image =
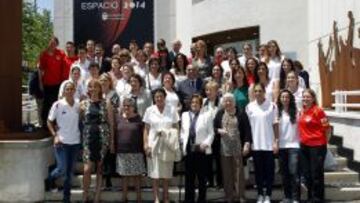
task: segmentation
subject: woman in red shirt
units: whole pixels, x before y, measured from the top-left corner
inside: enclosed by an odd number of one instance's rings
[[[315,92],[310,89],[306,89],[303,93],[303,109],[300,116],[299,121],[299,126],[301,145],[302,165],[303,169],[302,169],[306,179],[306,183],[308,188],[308,200],[311,202],[324,202],[324,162],[327,150],[327,133],[329,129],[329,124],[323,109],[318,106]]]

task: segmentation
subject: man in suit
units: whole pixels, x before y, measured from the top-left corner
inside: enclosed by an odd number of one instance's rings
[[[107,60],[105,59],[104,54],[104,49],[102,44],[99,43],[95,45],[95,62],[99,64],[100,68],[100,76],[103,73],[105,73],[111,70],[111,63]]]
[[[186,68],[186,70],[187,78],[179,84],[178,89],[179,94],[182,105],[183,106],[182,111],[188,111],[190,108],[190,100],[193,94],[198,93],[196,94],[201,94],[202,92],[203,83],[202,79],[198,77],[198,69],[197,67],[192,65],[193,64],[189,64]]]
[[[172,49],[169,53],[169,58],[171,63],[173,63],[175,59],[176,55],[180,53],[180,48],[181,50],[182,45],[180,40],[175,40],[172,45]]]

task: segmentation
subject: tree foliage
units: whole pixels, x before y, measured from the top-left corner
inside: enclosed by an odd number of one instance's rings
[[[51,16],[50,11],[45,9],[40,13],[32,1],[23,1],[22,29],[22,56],[24,61],[28,62],[28,67],[33,68],[36,66],[37,60],[40,53],[43,49],[47,47],[49,41],[53,33],[53,25],[51,21]]]

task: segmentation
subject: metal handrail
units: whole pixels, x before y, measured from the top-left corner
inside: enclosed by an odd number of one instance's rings
[[[355,108],[360,108],[360,103],[348,103],[348,96],[360,96],[360,90],[345,91],[337,90],[333,92],[332,93],[331,95],[335,96],[335,103],[332,104],[333,107],[335,107],[335,111],[339,113],[346,112],[347,112],[348,108],[348,107]]]

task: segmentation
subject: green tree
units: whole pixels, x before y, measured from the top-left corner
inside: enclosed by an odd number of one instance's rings
[[[22,57],[24,61],[28,62],[28,67],[32,68],[36,67],[37,60],[39,55],[43,49],[47,47],[49,41],[53,33],[53,24],[51,21],[51,15],[49,10],[43,10],[40,13],[32,1],[23,1],[22,29]]]

